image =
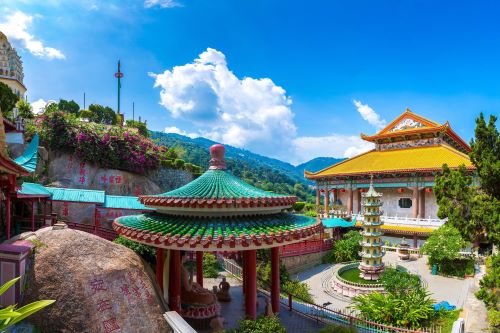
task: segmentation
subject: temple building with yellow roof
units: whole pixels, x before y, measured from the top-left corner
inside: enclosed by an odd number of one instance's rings
[[[320,207],[320,196],[324,195],[324,204],[321,208],[328,217],[333,210],[333,205],[339,206],[359,222],[362,218],[361,205],[361,194],[370,187],[370,176],[374,176],[374,186],[383,196],[382,214],[383,227],[385,234],[412,235],[417,246],[417,236],[424,237],[445,222],[437,217],[438,206],[433,191],[435,176],[441,173],[443,164],[447,164],[452,169],[464,165],[471,173],[475,170],[468,156],[471,149],[468,144],[455,133],[448,122],[440,124],[418,115],[408,109],[378,133],[370,136],[361,134],[361,138],[375,144],[374,149],[338,163],[317,172],[305,172],[305,177],[316,182],[317,188],[316,204]]]

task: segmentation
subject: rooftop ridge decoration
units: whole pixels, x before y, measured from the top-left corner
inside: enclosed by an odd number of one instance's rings
[[[373,135],[361,134],[361,138],[366,141],[377,143],[387,142],[391,142],[397,139],[402,140],[419,137],[432,134],[446,136],[465,152],[470,152],[471,150],[470,146],[457,134],[453,131],[448,121],[446,121],[443,125],[414,113],[408,108],[407,109],[383,129]]]
[[[210,157],[211,155],[209,170],[224,170],[226,169],[225,156],[225,149],[223,145],[219,144],[216,144],[210,147]]]

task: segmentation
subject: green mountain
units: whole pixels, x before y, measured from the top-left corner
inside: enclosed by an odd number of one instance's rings
[[[318,157],[309,161],[296,166],[297,171],[301,174],[303,174],[304,170],[306,170],[312,172],[316,172],[324,169],[330,166],[340,162],[346,159],[341,158],[323,157],[322,157]]]
[[[296,167],[289,163],[257,154],[251,152],[247,150],[225,145],[226,151],[226,161],[228,168],[232,173],[257,187],[278,193],[291,194],[298,196],[303,201],[314,201],[314,192],[311,187],[312,183],[307,180],[303,177],[303,167]],[[151,138],[161,145],[175,149],[178,156],[188,162],[200,166],[205,169],[208,167],[210,157],[208,148],[217,142],[204,138],[198,138],[192,139],[182,135],[170,133],[157,132],[151,131]],[[331,159],[331,164],[335,164],[336,159]]]

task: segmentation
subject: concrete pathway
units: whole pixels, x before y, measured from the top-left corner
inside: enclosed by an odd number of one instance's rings
[[[221,303],[221,315],[226,321],[224,327],[227,329],[237,328],[239,320],[244,319],[244,297],[242,290],[241,282],[239,280],[228,277],[227,280],[231,285],[230,292],[232,298],[231,302]],[[285,327],[287,332],[294,333],[310,333],[317,332],[324,325],[303,317],[297,313],[288,311],[285,305],[282,304],[281,307],[279,316],[282,323]],[[265,306],[265,296],[258,294],[257,301],[257,314],[261,316],[264,312]],[[204,279],[204,287],[211,290],[213,286],[218,285],[221,280],[220,278],[218,279]],[[204,330],[198,330],[199,333],[210,332],[208,328]]]
[[[484,265],[480,267],[480,273],[476,275],[470,288],[469,288],[465,304],[463,308],[463,316],[465,320],[465,333],[471,333],[490,332],[489,327],[487,320],[487,311],[486,307],[483,302],[475,297],[475,292],[479,290],[479,282],[485,274],[485,267]]]
[[[458,279],[432,275],[427,265],[427,257],[415,258],[411,261],[407,262],[400,262],[395,252],[388,252],[384,258],[384,262],[398,264],[405,267],[412,273],[419,274],[427,285],[430,292],[433,298],[436,302],[447,301],[451,304],[464,309],[464,315],[466,323],[466,333],[475,333],[488,332],[488,326],[486,316],[486,309],[483,302],[477,299],[474,294],[479,288],[479,282],[484,274],[484,267],[480,268],[483,273],[476,275],[474,279]],[[305,282],[310,286],[312,294],[317,304],[332,303],[326,307],[332,309],[342,309],[346,308],[350,305],[350,301],[343,297],[325,291],[325,279],[327,279],[332,265],[320,265],[300,273],[295,276],[301,281]]]

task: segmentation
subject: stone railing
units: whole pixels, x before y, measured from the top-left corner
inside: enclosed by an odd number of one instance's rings
[[[444,224],[448,219],[426,218],[412,218],[408,217],[392,216],[383,215],[379,217],[383,223],[389,225],[401,225],[421,227],[425,227],[438,228]],[[353,214],[352,217],[357,219],[357,221],[363,221],[364,219],[362,214]]]

